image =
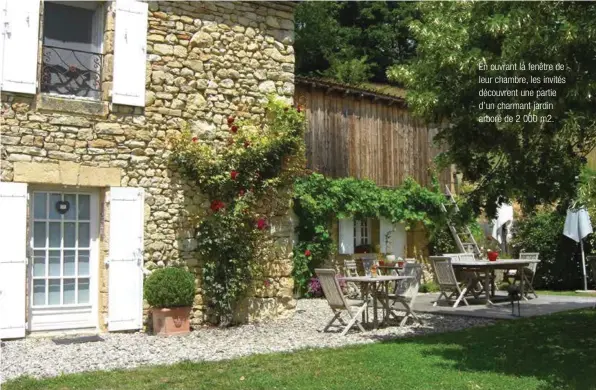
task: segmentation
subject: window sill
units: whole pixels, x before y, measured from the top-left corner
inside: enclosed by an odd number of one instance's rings
[[[36,108],[41,111],[45,111],[60,112],[93,116],[102,117],[107,117],[109,112],[108,103],[103,101],[97,101],[86,99],[71,98],[45,94],[39,94],[37,97]]]

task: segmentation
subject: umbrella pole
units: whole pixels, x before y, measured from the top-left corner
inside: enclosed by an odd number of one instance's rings
[[[584,290],[587,290],[587,280],[586,273],[585,258],[583,244],[583,239],[581,239],[580,242],[581,251],[582,259],[583,281],[584,279]]]

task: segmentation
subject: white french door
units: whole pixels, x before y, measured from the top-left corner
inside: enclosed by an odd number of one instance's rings
[[[33,190],[30,197],[31,211],[30,245],[29,326],[30,331],[97,327],[97,276],[98,216],[98,196],[95,192]]]

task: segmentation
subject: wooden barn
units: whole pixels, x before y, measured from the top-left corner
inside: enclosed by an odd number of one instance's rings
[[[409,113],[404,100],[404,91],[394,87],[373,85],[355,87],[317,78],[296,76],[295,101],[305,107],[308,126],[306,138],[308,168],[330,177],[355,177],[361,179],[370,179],[380,186],[392,187],[400,185],[409,175],[422,185],[430,185],[432,160],[441,150],[433,144],[433,137],[438,133],[437,129],[415,118]],[[355,248],[361,245],[382,246],[385,250],[380,233],[395,228],[392,252],[398,256],[409,257],[427,253],[426,233],[421,226],[408,231],[402,226],[390,226],[388,221],[370,219],[365,221],[353,220],[337,220],[335,230],[340,260],[346,257],[340,255],[354,256]],[[455,183],[454,169],[448,169],[438,174],[443,189],[446,184],[453,190]]]

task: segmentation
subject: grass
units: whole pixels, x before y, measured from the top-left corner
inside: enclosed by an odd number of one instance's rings
[[[126,371],[98,372],[70,375],[40,381],[29,378],[22,378],[3,385],[2,390],[29,390],[172,389],[340,389],[344,390],[377,389],[504,389],[596,389],[596,310],[580,310],[527,319],[500,322],[492,326],[472,328],[461,331],[338,349],[305,350],[294,353],[259,355],[228,361],[204,363],[183,363],[170,366],[155,366]]]
[[[574,291],[562,291],[542,290],[537,290],[536,292],[540,297],[541,293],[543,295],[554,295],[567,296],[588,297],[595,297],[596,299],[596,293],[577,293]]]

